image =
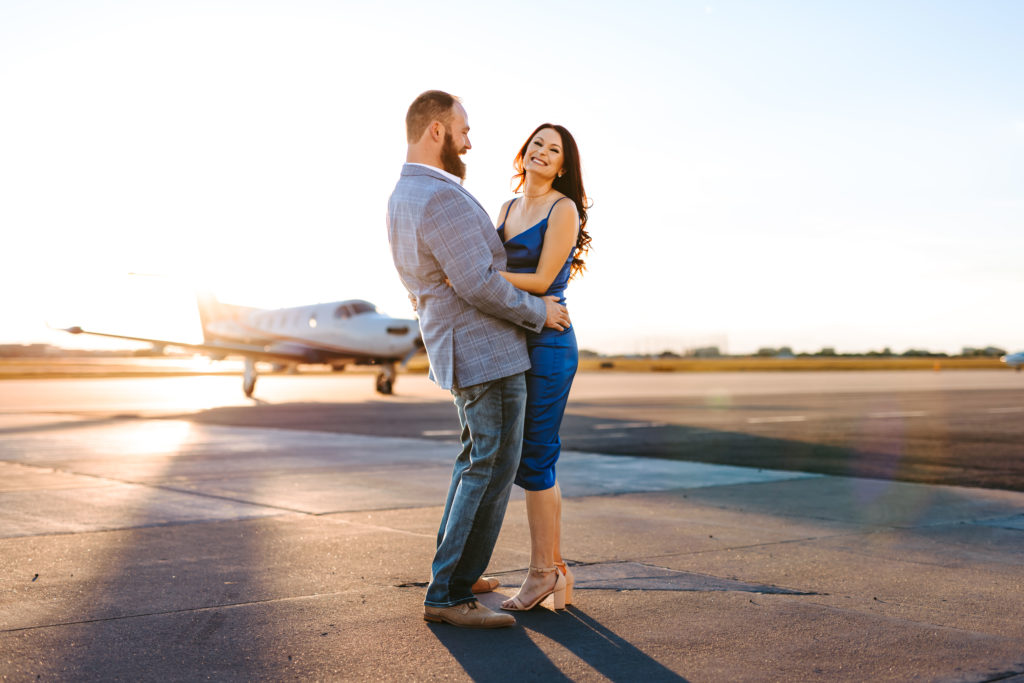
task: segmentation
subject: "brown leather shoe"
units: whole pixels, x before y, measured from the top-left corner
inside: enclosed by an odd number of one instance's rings
[[[510,615],[494,612],[475,600],[454,606],[442,608],[424,605],[424,620],[432,622],[442,622],[462,627],[473,628],[498,628],[512,626],[516,624],[515,618]]]
[[[482,576],[472,585],[472,592],[476,594],[489,592],[493,591],[501,585],[498,579],[493,577]]]

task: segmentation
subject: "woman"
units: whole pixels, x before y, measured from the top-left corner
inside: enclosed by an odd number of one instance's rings
[[[546,123],[538,127],[525,142],[514,160],[516,191],[523,194],[507,202],[500,208],[498,233],[508,254],[508,271],[501,274],[515,287],[540,295],[558,295],[564,305],[564,291],[569,280],[585,268],[580,255],[588,251],[586,197],[582,181],[578,150],[572,135],[562,126]],[[527,402],[522,457],[515,483],[524,489],[531,540],[530,572],[516,596],[502,603],[502,609],[517,611],[529,610],[553,593],[556,610],[572,602],[572,574],[561,557],[560,540],[561,496],[554,467],[560,452],[559,428],[578,361],[578,350],[573,327],[562,331],[546,328],[541,333],[528,333],[528,347],[533,369],[527,372]]]

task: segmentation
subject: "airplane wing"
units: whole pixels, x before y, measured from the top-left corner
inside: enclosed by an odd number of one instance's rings
[[[271,362],[308,362],[308,358],[304,354],[281,351],[272,351],[262,346],[238,344],[214,343],[185,343],[177,341],[122,335],[86,330],[78,326],[61,329],[72,334],[86,334],[110,338],[144,342],[162,346],[171,346],[219,355],[231,354]]]

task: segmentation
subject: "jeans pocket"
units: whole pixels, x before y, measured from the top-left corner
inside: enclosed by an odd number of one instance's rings
[[[451,390],[456,399],[466,403],[473,402],[479,399],[494,382],[485,382],[483,383],[466,387],[454,388]]]

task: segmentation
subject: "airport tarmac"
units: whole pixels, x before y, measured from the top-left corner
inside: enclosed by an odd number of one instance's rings
[[[484,633],[425,623],[418,615],[453,454],[451,398],[419,376],[401,376],[395,397],[377,397],[369,375],[261,377],[256,406],[243,398],[236,377],[0,381],[0,678],[7,680],[281,680],[901,680],[981,681],[1024,680],[1024,493],[986,483],[988,488],[930,485],[894,480],[914,467],[945,477],[977,477],[991,469],[1013,482],[1023,453],[1024,382],[1016,372],[951,372],[664,375],[582,374],[573,390],[559,475],[565,494],[565,549],[579,579],[576,605],[562,614],[543,608],[519,616],[516,628]],[[529,561],[522,494],[513,497],[490,569],[514,587]],[[796,465],[839,452],[869,454],[890,468],[869,479],[801,471]],[[940,454],[958,462],[992,450],[994,466],[941,468]],[[726,461],[737,451],[757,466],[695,462],[703,449]],[[482,596],[492,606],[504,596]]]
[[[1001,370],[942,371],[685,373],[583,373],[577,378],[562,429],[563,444],[570,450],[885,479],[1024,491],[1024,374]],[[243,397],[237,377],[184,377],[149,379],[12,380],[0,382],[0,430],[6,414],[38,422],[105,418],[109,416],[176,417],[206,424],[261,426],[453,441],[457,434],[450,394],[435,387],[422,375],[402,375],[391,398],[374,394],[372,376],[348,374],[261,377],[257,388],[258,404]]]

